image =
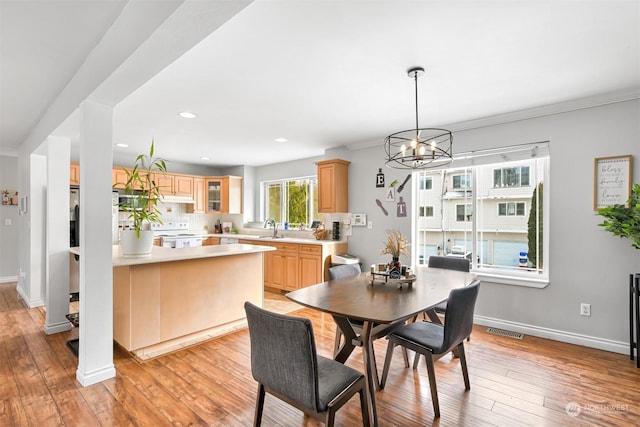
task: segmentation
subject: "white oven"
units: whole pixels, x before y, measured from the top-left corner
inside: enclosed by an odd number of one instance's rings
[[[187,232],[189,229],[189,224],[185,222],[166,222],[163,224],[153,223],[152,228],[154,232],[154,237],[161,237],[161,246],[172,248],[180,248],[197,247],[202,246],[203,239],[202,235]]]

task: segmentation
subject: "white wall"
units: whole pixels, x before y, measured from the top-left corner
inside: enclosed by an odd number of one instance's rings
[[[640,272],[640,251],[631,248],[628,241],[613,237],[598,226],[601,220],[593,211],[593,166],[595,157],[632,154],[634,158],[633,182],[640,182],[640,99],[509,123],[455,132],[454,152],[549,140],[551,155],[551,181],[544,189],[550,192],[550,285],[540,289],[483,282],[476,310],[477,321],[493,326],[624,353],[628,350],[627,295],[628,273]],[[366,213],[374,228],[353,227],[353,234],[349,241],[349,251],[361,257],[365,266],[377,262],[388,261],[379,252],[387,229],[398,229],[405,235],[411,235],[411,218],[397,218],[395,207],[398,196],[403,195],[409,213],[414,212],[410,188],[396,195],[396,202],[384,202],[384,190],[375,187],[375,177],[379,167],[383,168],[387,186],[394,178],[401,182],[408,172],[384,167],[384,151],[381,138],[379,147],[326,153],[323,158],[342,158],[352,162],[349,168],[349,205],[351,213]],[[256,189],[260,180],[281,178],[315,172],[314,158],[256,168]],[[591,303],[591,317],[579,316],[580,302]],[[375,202],[377,197],[390,214],[385,216]]]
[[[17,245],[19,226],[19,221],[18,206],[11,205],[7,206],[0,204],[0,283],[17,281],[18,273],[18,254]],[[0,156],[0,191],[5,190],[11,190],[18,191],[19,187],[18,176],[18,157]],[[10,224],[6,223],[10,220]]]

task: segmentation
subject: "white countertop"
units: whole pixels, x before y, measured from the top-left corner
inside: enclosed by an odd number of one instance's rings
[[[237,255],[270,251],[275,250],[275,248],[268,246],[240,244],[231,244],[229,245],[219,245],[185,248],[169,248],[154,246],[151,255],[147,257],[133,258],[126,258],[122,257],[119,245],[112,245],[112,256],[113,266],[124,266],[165,262],[204,258]],[[80,255],[80,247],[74,247],[69,249],[72,254]]]
[[[269,243],[273,242],[290,243],[321,245],[330,245],[349,242],[345,240],[333,241],[335,240],[318,240],[310,238],[286,237],[279,238],[265,237],[261,237],[261,235],[249,234],[242,234],[224,233],[222,234],[203,234],[203,237],[208,237],[227,238],[238,239],[255,240],[259,242]]]

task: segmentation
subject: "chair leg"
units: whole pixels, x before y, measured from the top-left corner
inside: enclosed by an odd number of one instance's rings
[[[416,351],[414,359],[413,368],[414,370],[417,369],[420,357],[420,353],[417,353]]]
[[[433,356],[430,352],[426,352],[425,357],[427,366],[431,392],[433,408],[434,410],[434,417],[439,419],[440,415],[439,404],[438,398],[436,381],[435,374],[435,368],[434,363]]]
[[[256,405],[254,419],[254,427],[261,427],[261,422],[265,397],[265,389],[262,384],[258,384],[258,388],[256,401]]]
[[[335,409],[330,407],[327,411],[325,421],[325,426],[328,427],[332,427],[334,426],[335,416]]]
[[[363,427],[370,427],[371,421],[370,422],[368,401],[366,392],[365,388],[366,384],[359,392],[360,403],[363,422]]]
[[[406,347],[402,346],[402,351],[405,364],[405,368],[409,368],[409,362],[408,351]]]
[[[463,374],[464,381],[465,385],[465,389],[468,390],[470,389],[470,385],[468,371],[466,361],[466,359],[463,342],[461,342],[458,346],[458,353]]]
[[[383,369],[382,377],[380,383],[380,388],[383,389],[385,385],[391,361],[393,354],[393,352],[395,345],[390,339],[389,341],[385,358],[385,361]]]

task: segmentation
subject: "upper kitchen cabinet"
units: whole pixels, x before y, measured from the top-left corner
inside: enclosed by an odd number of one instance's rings
[[[74,162],[70,163],[70,185],[74,186],[78,186],[80,183],[80,179],[79,164],[77,163],[72,163]]]
[[[339,159],[333,159],[331,160],[321,161],[316,163],[317,167],[318,187],[318,213],[325,213],[348,212],[348,167],[350,162]]]
[[[153,178],[156,182],[162,194],[172,196],[182,196],[193,197],[194,193],[194,177],[189,175],[182,175],[166,173],[164,174],[160,173],[156,173]]]
[[[186,204],[186,213],[206,213],[206,191],[205,189],[206,179],[201,177],[193,177],[193,194],[194,204]]]
[[[206,208],[208,213],[221,213],[238,214],[242,213],[242,177],[232,176],[224,176],[220,177],[206,177],[205,184]]]

